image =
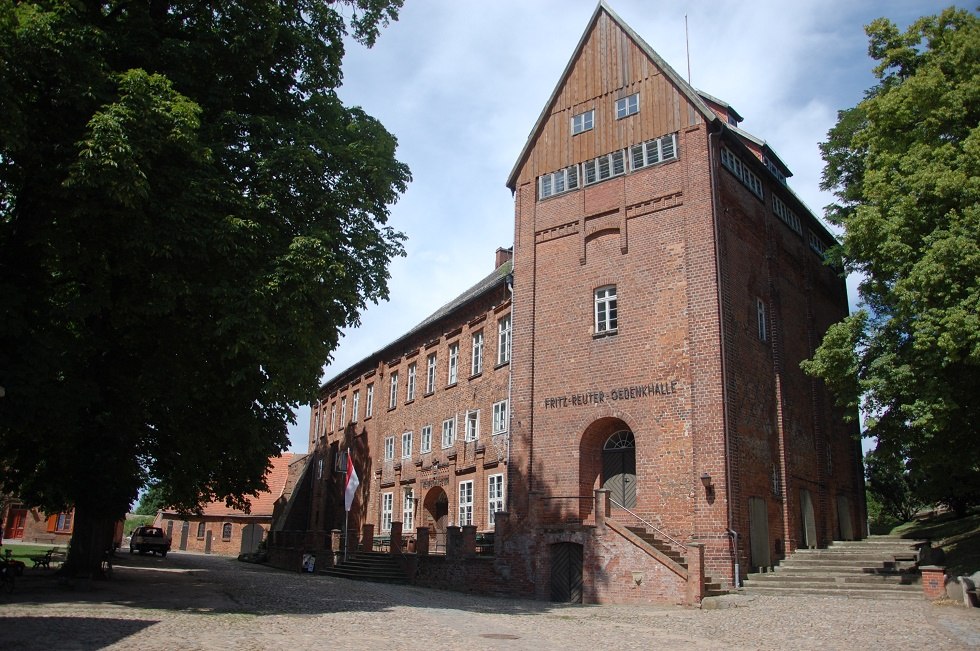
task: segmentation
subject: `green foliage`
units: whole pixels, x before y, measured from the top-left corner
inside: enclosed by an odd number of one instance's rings
[[[112,528],[150,476],[161,481],[166,504],[188,510],[217,497],[242,508],[263,485],[268,459],[288,446],[287,426],[297,405],[312,399],[341,328],[355,325],[367,302],[387,298],[388,263],[403,252],[403,236],[387,225],[389,207],[407,187],[409,170],[395,158],[396,139],[361,109],[345,107],[337,97],[346,31],[369,44],[397,13],[402,0],[369,0],[226,3],[47,0],[43,2],[0,2],[0,324],[0,457],[2,488],[51,513],[72,505],[77,509],[75,545],[97,559]]]
[[[157,512],[167,506],[165,501],[163,487],[158,483],[151,483],[141,495],[134,513],[138,515],[155,516]]]
[[[866,489],[866,497],[868,520],[870,534],[875,535],[886,535],[892,532],[893,529],[901,523],[886,511],[875,495],[868,489]]]
[[[936,16],[921,18],[902,34],[891,22],[880,18],[867,27],[878,83],[856,107],[840,112],[838,122],[821,146],[825,162],[823,188],[834,191],[838,202],[828,207],[827,218],[845,230],[839,255],[847,270],[864,275],[859,290],[866,308],[830,329],[812,360],[803,363],[806,372],[824,379],[843,405],[860,408],[866,416],[865,435],[876,438],[884,456],[908,460],[908,471],[926,502],[947,504],[960,512],[980,498],[980,437],[976,431],[980,416],[980,281],[980,19],[968,11],[949,9]]]
[[[146,525],[151,525],[155,519],[155,515],[150,515],[128,514],[125,519],[123,531],[124,538],[130,536],[135,528]]]
[[[919,497],[919,489],[916,480],[907,469],[903,460],[889,455],[884,450],[873,450],[865,455],[864,462],[867,481],[868,493],[873,495],[883,514],[898,523],[910,521],[920,509],[926,505]]]

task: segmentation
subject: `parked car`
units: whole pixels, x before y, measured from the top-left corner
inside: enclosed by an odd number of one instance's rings
[[[161,528],[152,526],[141,526],[134,529],[130,541],[130,554],[138,552],[143,555],[149,552],[154,554],[158,553],[164,558],[171,547],[171,540]]]

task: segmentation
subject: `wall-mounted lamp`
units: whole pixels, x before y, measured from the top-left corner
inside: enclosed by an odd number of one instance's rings
[[[705,489],[706,497],[711,498],[714,496],[714,488],[712,482],[712,478],[708,472],[703,472],[700,477],[701,482]]]

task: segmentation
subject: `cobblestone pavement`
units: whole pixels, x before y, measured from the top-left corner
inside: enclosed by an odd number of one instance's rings
[[[113,580],[60,584],[51,571],[28,569],[11,595],[0,595],[0,649],[68,651],[98,649],[140,651],[307,649],[368,649],[390,647],[401,649],[564,649],[585,647],[770,650],[799,649],[980,649],[980,611],[949,603],[862,600],[832,597],[731,597],[737,607],[715,610],[642,606],[567,606],[532,601],[478,597],[412,587],[372,584],[282,571],[212,556],[173,552],[166,558],[123,555],[116,564]]]

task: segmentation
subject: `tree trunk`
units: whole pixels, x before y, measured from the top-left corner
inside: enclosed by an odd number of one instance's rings
[[[73,577],[105,578],[102,564],[107,552],[112,548],[116,520],[91,514],[81,507],[76,507],[73,532],[66,562],[59,571],[62,576]]]

